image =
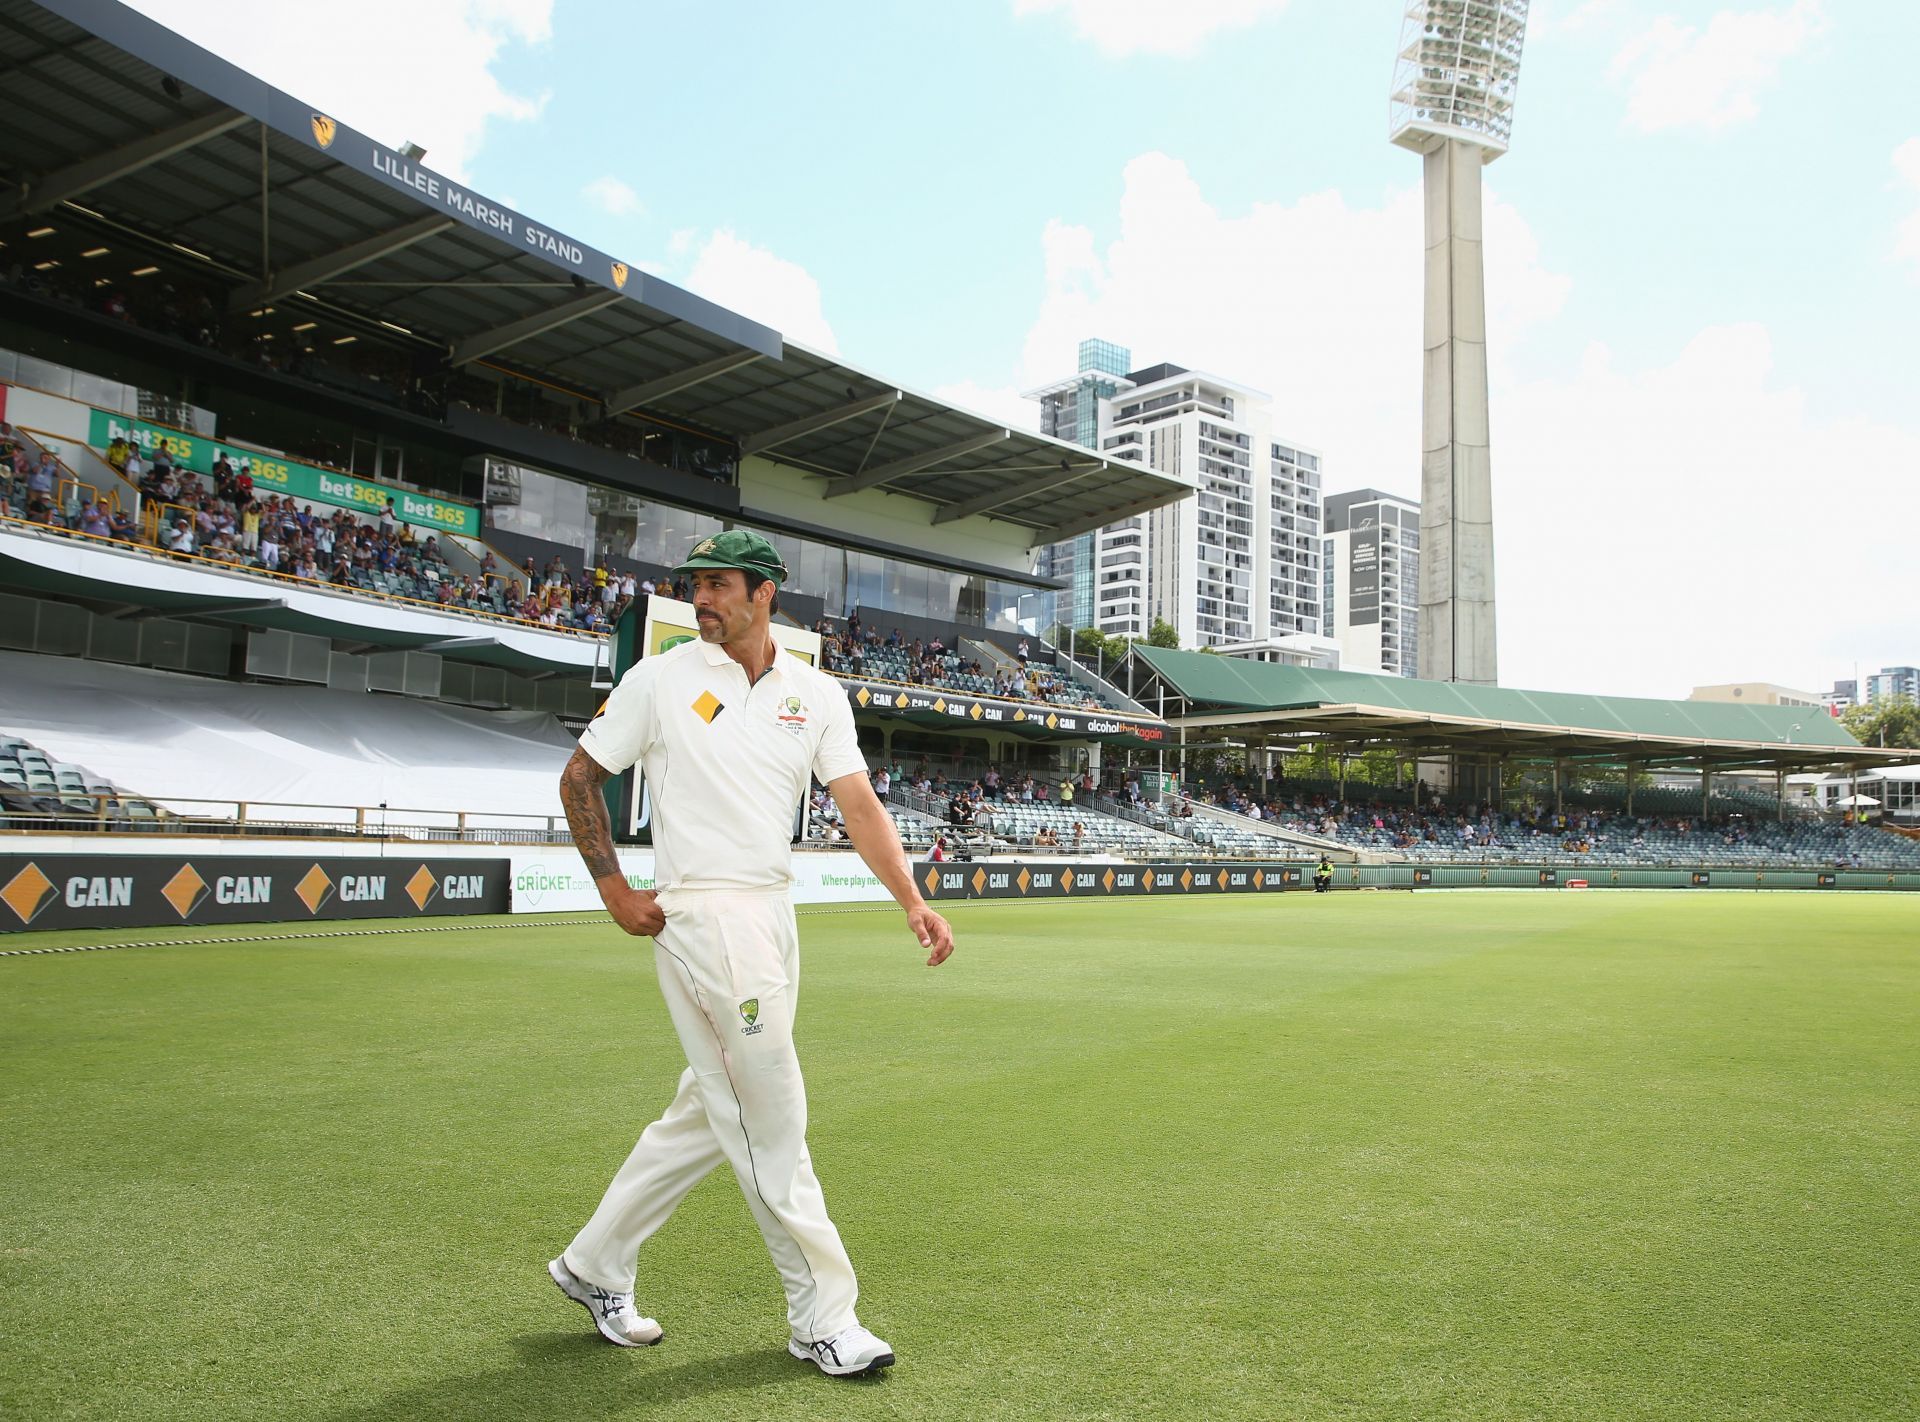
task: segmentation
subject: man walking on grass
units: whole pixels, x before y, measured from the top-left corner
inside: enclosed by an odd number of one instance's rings
[[[774,643],[768,625],[786,569],[768,540],[745,530],[731,530],[703,541],[674,573],[690,577],[700,637],[632,666],[583,735],[562,776],[561,793],[573,835],[611,916],[629,934],[653,938],[659,984],[689,1065],[666,1112],[645,1130],[590,1220],[548,1270],[556,1285],[588,1310],[602,1336],[625,1347],[658,1343],[663,1329],[633,1304],[638,1251],[691,1189],[723,1160],[731,1166],[782,1279],[788,1303],[789,1351],[834,1376],[855,1376],[894,1364],[894,1352],[856,1320],[856,1279],[814,1174],[805,1141],[807,1100],[793,1039],[799,972],[796,925],[790,898],[789,846],[795,813],[813,775],[830,790],[854,847],[906,912],[910,929],[936,967],[953,951],[951,928],[919,895],[890,817],[872,792],[843,687]],[[603,791],[607,779],[639,763],[652,799],[656,891],[630,888],[615,856]]]

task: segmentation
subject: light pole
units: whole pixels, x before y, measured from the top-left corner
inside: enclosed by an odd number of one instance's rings
[[[1422,678],[1495,686],[1497,671],[1481,214],[1481,168],[1507,150],[1530,0],[1408,0],[1390,100],[1392,142],[1423,155],[1425,208],[1424,399],[1418,675]]]

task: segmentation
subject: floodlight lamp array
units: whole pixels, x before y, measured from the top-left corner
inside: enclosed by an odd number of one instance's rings
[[[1530,0],[1411,0],[1405,14],[1390,100],[1392,141],[1422,151],[1441,139],[1459,139],[1481,145],[1488,161],[1508,147]]]

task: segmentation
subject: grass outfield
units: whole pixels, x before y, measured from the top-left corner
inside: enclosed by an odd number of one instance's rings
[[[805,913],[801,1049],[811,1088],[813,1157],[863,1283],[862,1316],[902,1358],[884,1380],[834,1383],[787,1355],[779,1284],[728,1171],[702,1184],[642,1256],[640,1304],[668,1329],[659,1349],[603,1345],[544,1276],[683,1065],[653,984],[650,952],[608,930],[504,923],[434,934],[158,948],[0,960],[0,1416],[85,1419],[884,1418],[1612,1419],[1914,1417],[1920,1397],[1920,901],[1886,896],[1607,892],[1583,895],[1450,893],[958,906],[955,960],[931,972],[890,912]],[[102,935],[0,938],[6,949]]]

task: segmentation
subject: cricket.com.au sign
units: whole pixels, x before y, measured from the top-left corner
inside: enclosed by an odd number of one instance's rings
[[[505,913],[509,905],[509,860],[405,857],[327,857],[80,855],[0,855],[0,932],[407,917]]]

